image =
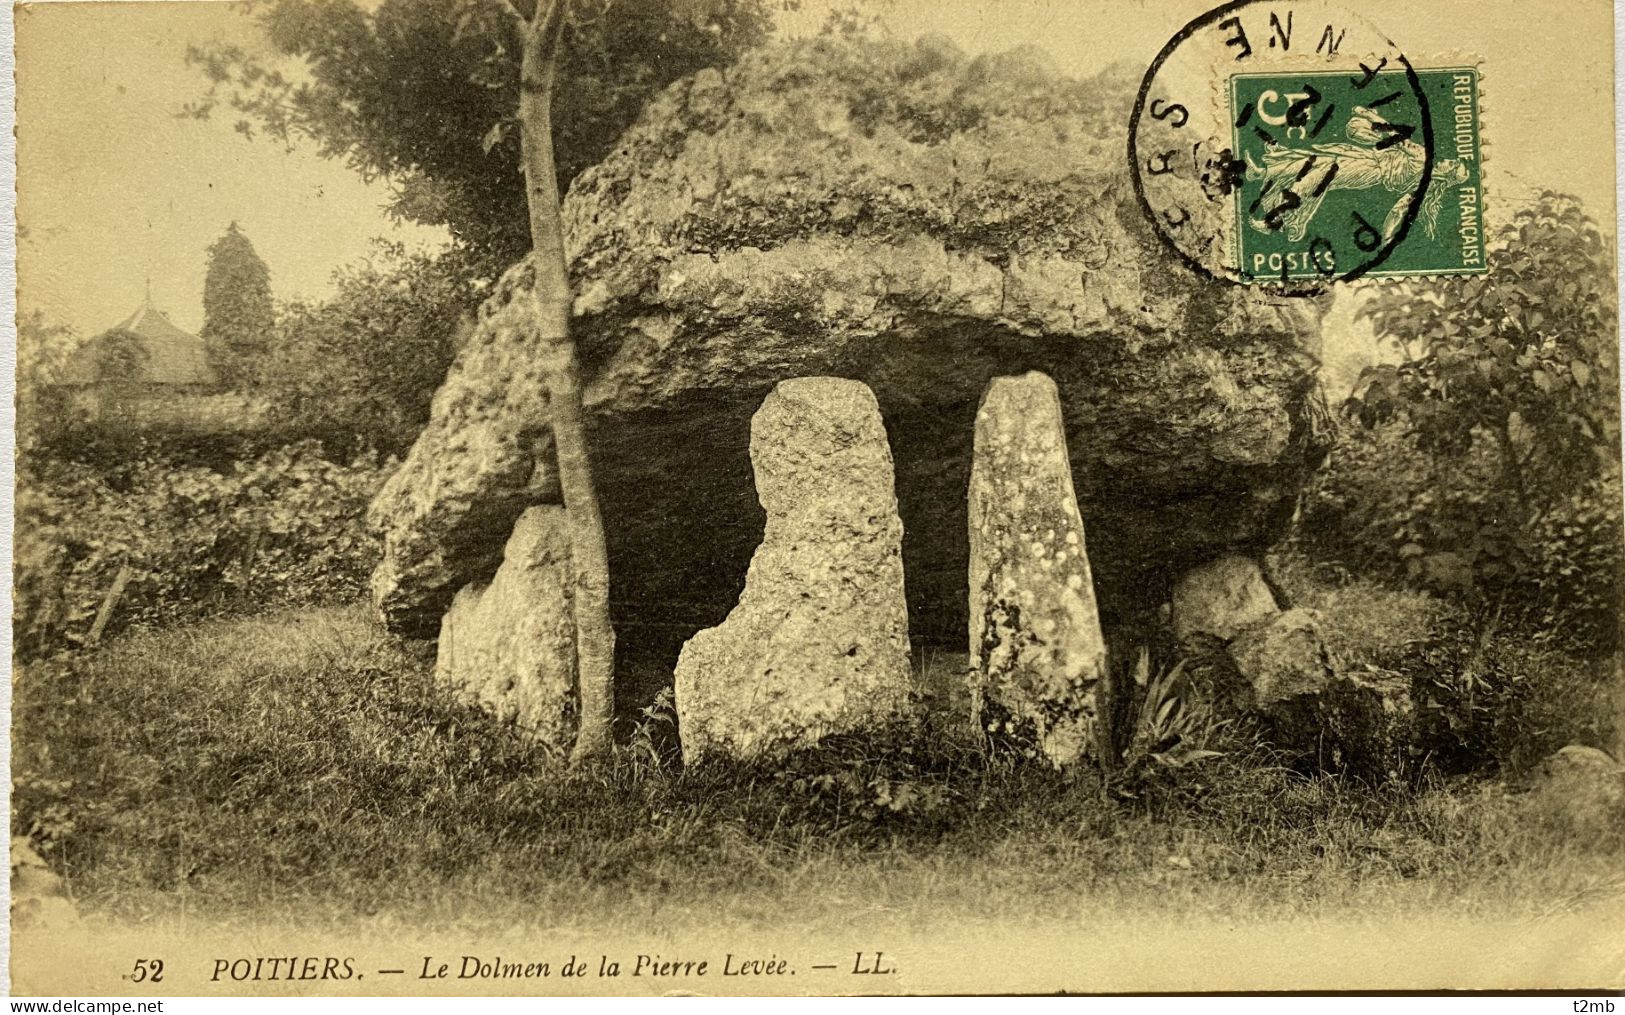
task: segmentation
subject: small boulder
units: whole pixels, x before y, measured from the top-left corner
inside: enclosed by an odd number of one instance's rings
[[[1407,680],[1400,675],[1373,669],[1354,671],[1327,651],[1318,614],[1313,610],[1293,609],[1278,613],[1239,632],[1227,648],[1246,689],[1246,707],[1262,718],[1275,747],[1318,769],[1353,770],[1378,778],[1399,770],[1414,736],[1414,714]]]
[[[1059,396],[1052,379],[1031,371],[1023,376],[994,378],[977,413],[969,493],[971,703],[977,722],[998,733],[1006,723],[1033,736],[1043,754],[1057,766],[1072,763],[1088,752],[1096,731],[1097,693],[1106,672],[1106,651],[1073,483]]]
[[[1528,806],[1550,818],[1556,818],[1581,835],[1617,834],[1625,815],[1625,767],[1606,752],[1594,747],[1570,744],[1543,760],[1535,769],[1529,788],[1531,792]]]
[[[1323,692],[1335,680],[1335,670],[1321,634],[1318,614],[1311,610],[1293,609],[1267,615],[1234,635],[1229,645],[1230,656],[1252,690],[1254,708],[1267,712],[1280,703],[1291,699]]]
[[[752,419],[750,448],[758,496],[767,516],[763,539],[752,558],[740,600],[720,626],[700,631],[684,645],[675,670],[675,699],[684,760],[715,754],[753,759],[816,743],[822,736],[879,725],[899,714],[907,702],[911,673],[901,548],[902,525],[897,512],[891,453],[876,400],[866,384],[834,377],[787,380],[774,387]]]
[[[1172,599],[1172,621],[1176,636],[1182,641],[1204,634],[1226,641],[1232,639],[1243,629],[1266,620],[1281,611],[1256,559],[1231,553],[1185,572],[1175,584]]]
[[[1541,777],[1550,780],[1559,780],[1573,777],[1586,778],[1617,776],[1625,773],[1625,768],[1608,753],[1598,748],[1584,745],[1571,744],[1562,748],[1541,762],[1538,770]]]
[[[459,591],[441,623],[435,679],[508,721],[516,722],[545,747],[567,754],[577,733],[576,656],[569,539],[565,509],[554,504],[532,507],[520,516],[506,545],[502,562],[490,583],[472,583]]]

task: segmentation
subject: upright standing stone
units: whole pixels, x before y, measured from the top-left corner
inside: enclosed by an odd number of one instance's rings
[[[1080,514],[1076,502],[1057,389],[1050,377],[1033,371],[1022,376],[996,378],[989,384],[976,418],[969,498],[970,653],[972,662],[973,706],[980,724],[1031,730],[1046,757],[1058,766],[1073,762],[1088,751],[1095,733],[1096,697],[1106,673],[1106,656]],[[995,715],[988,705],[996,705],[1006,715]]]
[[[675,672],[675,698],[684,757],[690,761],[715,752],[748,759],[812,744],[824,735],[872,726],[899,713],[910,688],[910,662],[901,550],[902,525],[896,507],[892,458],[876,400],[866,384],[816,376],[779,383],[751,420],[751,453],[758,495],[767,516],[763,540],[753,556],[739,602],[720,626],[699,632],[683,648]]]
[[[577,728],[577,687],[569,539],[565,509],[557,504],[529,508],[519,518],[506,545],[502,563],[490,583],[473,583],[460,590],[442,620],[436,667],[436,680],[463,693],[504,720],[519,724],[545,746],[566,753],[573,744]]]

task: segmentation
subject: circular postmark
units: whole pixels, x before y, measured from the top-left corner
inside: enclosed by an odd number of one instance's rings
[[[1436,162],[1427,94],[1407,56],[1369,23],[1330,0],[1236,0],[1206,12],[1180,29],[1161,50],[1144,75],[1130,121],[1128,151],[1135,195],[1161,241],[1195,272],[1210,278],[1269,286],[1283,294],[1317,294],[1327,282],[1357,279],[1386,262],[1420,218],[1430,227],[1429,183],[1462,170],[1451,160]]]

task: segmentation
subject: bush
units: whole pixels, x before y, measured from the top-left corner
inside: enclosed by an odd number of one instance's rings
[[[1581,652],[1606,652],[1618,643],[1625,527],[1618,466],[1583,479],[1523,520],[1500,509],[1506,495],[1496,443],[1482,433],[1460,457],[1424,454],[1413,431],[1401,420],[1369,428],[1350,427],[1326,466],[1307,490],[1299,535],[1304,549],[1319,560],[1334,562],[1351,571],[1412,588],[1428,590],[1486,615],[1496,613],[1527,635]]]
[[[1328,577],[1333,568],[1313,566],[1301,557],[1283,554],[1271,561],[1273,573],[1296,604],[1319,611],[1326,619],[1326,641],[1340,665],[1353,670],[1400,675],[1408,685],[1417,716],[1415,776],[1431,771],[1455,774],[1492,769],[1520,772],[1568,743],[1608,746],[1614,742],[1617,711],[1611,699],[1616,674],[1614,657],[1588,658],[1565,649],[1559,638],[1532,639],[1506,612],[1485,614],[1488,604],[1471,607],[1421,591],[1387,587],[1368,578]]]
[[[1540,516],[1528,532],[1529,558],[1526,571],[1531,585],[1530,605],[1542,629],[1561,642],[1588,645],[1617,645],[1622,597],[1622,533],[1625,529],[1625,515],[1622,511],[1619,468],[1615,467],[1592,479]]]
[[[52,462],[94,473],[116,488],[127,488],[135,471],[161,461],[173,467],[204,467],[219,471],[227,470],[236,462],[263,456],[300,439],[298,431],[270,426],[263,403],[234,394],[149,395],[119,403],[103,403],[93,410],[68,404],[62,417],[43,438],[28,449],[31,464]]]
[[[1345,407],[1351,427],[1330,468],[1310,497],[1305,532],[1331,558],[1451,595],[1481,613],[1584,650],[1609,650],[1618,640],[1622,539],[1617,318],[1610,244],[1574,198],[1547,191],[1499,230],[1484,278],[1401,282],[1369,297],[1362,314],[1403,354],[1403,362],[1369,367]]]
[[[217,612],[354,598],[362,592],[377,551],[363,524],[364,508],[389,470],[371,458],[344,467],[322,458],[314,442],[279,449],[221,471],[148,460],[135,463],[116,477],[117,483],[83,466],[59,463],[44,464],[18,484],[17,511],[15,651],[24,659],[75,645],[85,640],[99,606],[123,567],[130,571],[115,609],[116,626],[155,626]]]
[[[1486,461],[1482,444],[1469,454],[1442,458],[1423,453],[1404,421],[1389,421],[1369,429],[1349,425],[1323,468],[1306,491],[1300,535],[1311,556],[1372,577],[1444,593],[1463,591],[1469,583],[1462,566],[1470,567],[1483,554],[1487,570],[1494,572],[1492,556],[1504,554],[1505,533],[1497,531],[1498,518],[1486,504],[1497,478],[1493,462]]]
[[[1530,642],[1515,631],[1473,617],[1453,616],[1441,623],[1430,640],[1412,646],[1395,665],[1411,679],[1418,714],[1419,740],[1428,747],[1430,767],[1451,774],[1490,768],[1506,772],[1522,772],[1570,742],[1604,746],[1614,740],[1614,718],[1611,699],[1612,664],[1602,665]]]
[[[408,449],[428,421],[430,402],[452,361],[479,297],[466,259],[454,253],[435,258],[399,256],[345,270],[339,276],[337,294],[324,304],[289,304],[280,312],[272,359],[264,366],[262,394],[269,400],[274,426],[320,440],[330,455],[348,456],[364,449],[399,455]]]

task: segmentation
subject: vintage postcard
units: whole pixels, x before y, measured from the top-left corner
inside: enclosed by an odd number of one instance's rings
[[[47,2],[16,5],[17,277],[12,657],[11,989],[26,996],[785,995],[1625,989],[1625,711],[1613,16],[1603,1],[1207,0],[264,0],[260,2]]]

